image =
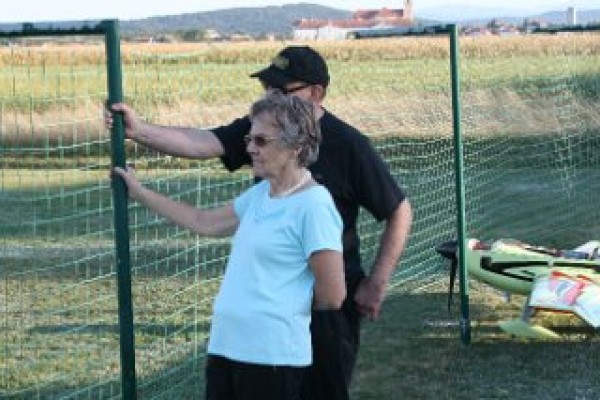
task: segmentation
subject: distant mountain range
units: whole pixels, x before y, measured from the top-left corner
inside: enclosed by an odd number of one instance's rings
[[[564,10],[539,13],[507,8],[492,8],[472,6],[443,6],[439,7],[416,10],[417,17],[436,20],[442,22],[454,22],[466,25],[484,25],[492,19],[496,19],[513,24],[518,24],[522,23],[524,19],[544,21],[551,24],[566,24],[566,7]],[[589,10],[577,9],[577,23],[581,24],[585,24],[597,22],[600,23],[600,9]]]
[[[223,34],[247,33],[257,36],[273,33],[281,35],[292,31],[292,23],[302,18],[327,19],[346,19],[351,17],[351,12],[317,5],[300,3],[300,4],[277,6],[234,8],[207,12],[184,14],[173,16],[161,16],[131,21],[122,22],[123,31],[148,32],[164,32],[189,29],[213,29]]]
[[[292,31],[292,23],[302,18],[329,19],[347,19],[351,17],[352,12],[308,3],[299,3],[279,6],[234,8],[214,11],[182,14],[178,15],[160,16],[134,20],[124,20],[120,22],[121,30],[124,35],[172,33],[178,31],[212,29],[224,35],[239,33],[247,34],[257,37],[269,34],[280,36],[289,36]],[[420,10],[416,9],[416,22],[422,24],[456,22],[465,25],[484,25],[494,18],[508,23],[521,24],[525,18],[542,20],[554,24],[566,23],[566,10],[543,13],[538,15],[519,15],[524,11],[463,6],[453,6]],[[596,10],[577,10],[577,22],[583,24],[600,22],[600,9]],[[36,28],[70,28],[83,25],[83,21],[64,21],[66,22],[34,23]],[[22,24],[6,24],[0,24],[0,31],[21,30]],[[98,21],[85,21],[89,25]]]
[[[249,34],[256,37],[268,34],[283,36],[291,34],[293,22],[303,18],[326,19],[347,19],[351,17],[352,12],[313,4],[301,3],[292,5],[257,7],[234,8],[204,12],[182,14],[178,15],[158,16],[141,19],[120,21],[120,29],[123,34],[149,34],[172,33],[177,31],[194,30],[205,30],[212,29],[222,34],[227,35],[239,33]],[[71,28],[83,25],[84,21],[63,21],[65,22],[35,23],[35,27],[40,29],[49,28]],[[0,24],[0,31],[11,31],[21,29],[22,24]],[[95,21],[85,21],[89,25],[99,22]]]

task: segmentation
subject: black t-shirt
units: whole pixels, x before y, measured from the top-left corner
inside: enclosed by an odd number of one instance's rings
[[[325,186],[331,193],[343,221],[343,239],[345,268],[347,277],[362,273],[359,249],[360,244],[356,224],[360,206],[364,207],[379,221],[387,219],[404,199],[405,195],[392,177],[386,164],[376,152],[369,139],[354,128],[327,111],[326,110],[320,121],[322,136],[318,160],[309,167],[314,179]],[[211,129],[224,147],[224,156],[220,158],[227,169],[233,171],[250,162],[243,137],[250,131],[251,124],[248,116],[234,120],[231,124]]]

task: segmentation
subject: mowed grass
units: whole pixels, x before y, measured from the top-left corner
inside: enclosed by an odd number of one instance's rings
[[[600,335],[575,317],[545,313],[535,316],[531,321],[553,329],[563,335],[559,341],[543,341],[512,338],[497,327],[498,321],[519,317],[524,296],[515,296],[507,303],[502,294],[475,283],[470,292],[472,328],[470,345],[466,345],[460,340],[458,322],[460,315],[457,294],[451,312],[446,311],[447,288],[440,284],[431,291],[418,293],[403,293],[392,296],[384,303],[385,311],[379,321],[366,323],[363,328],[363,340],[353,385],[353,399],[368,400],[426,399],[596,399],[600,390],[600,371],[597,367],[600,357]]]
[[[600,373],[596,367],[600,357],[600,335],[573,317],[544,314],[534,317],[533,321],[554,329],[564,336],[560,341],[537,341],[512,338],[499,330],[497,321],[518,317],[523,298],[516,296],[507,304],[501,294],[476,284],[471,289],[472,342],[467,346],[460,341],[457,322],[459,315],[457,299],[449,315],[446,309],[446,279],[440,277],[439,282],[428,290],[411,293],[394,292],[386,301],[383,314],[377,322],[364,322],[362,336],[363,340],[352,386],[353,399],[395,400],[404,398],[487,399],[567,399],[576,398],[593,399],[599,389]],[[12,329],[5,330],[1,343],[7,356],[4,365],[6,398],[33,398],[32,390],[20,396],[18,388],[38,387],[43,399],[66,390],[81,390],[90,386],[103,388],[106,394],[119,383],[118,326],[114,304],[116,287],[112,277],[101,284],[50,281],[39,281],[34,285],[40,303],[22,305],[29,310],[38,312],[37,323],[28,330],[27,340],[13,336]],[[174,276],[169,278],[151,277],[134,279],[136,322],[136,353],[140,391],[149,385],[154,389],[146,394],[150,398],[169,392],[173,381],[188,382],[179,390],[170,393],[178,398],[201,398],[203,358],[202,347],[205,340],[212,293],[207,280],[200,287],[192,283],[198,271],[193,270],[187,279]],[[195,359],[197,364],[192,370],[177,368]],[[13,352],[15,343],[20,343],[20,349]],[[22,362],[30,366],[25,369],[19,367]],[[183,391],[191,397],[178,397]],[[167,375],[170,366],[175,369]]]
[[[449,315],[446,310],[447,265],[434,251],[432,237],[448,237],[444,229],[445,219],[426,224],[426,218],[416,218],[411,243],[380,322],[364,324],[363,343],[353,386],[354,399],[440,398],[539,398],[547,388],[566,398],[574,389],[585,398],[595,390],[597,369],[591,367],[600,335],[574,319],[547,315],[540,323],[557,327],[566,336],[560,343],[536,343],[508,337],[497,328],[497,321],[519,316],[522,298],[506,304],[501,295],[476,285],[471,294],[473,344],[467,347],[461,344],[456,323],[459,318],[457,305]],[[12,214],[20,217],[21,224],[13,224],[13,235],[3,237],[0,293],[4,301],[0,348],[3,354],[2,388],[13,398],[30,398],[34,390],[49,396],[90,387],[103,388],[105,394],[118,389],[119,378],[117,276],[110,225],[104,227],[102,236],[95,231],[100,225],[89,226],[90,215],[52,220],[38,238],[27,234],[32,203],[13,203]],[[199,239],[160,221],[137,206],[131,209],[132,286],[135,324],[137,368],[141,392],[151,387],[149,398],[159,395],[201,397],[204,346],[208,331],[212,300],[221,277],[228,250],[228,240]],[[555,175],[546,169],[524,168],[507,171],[489,170],[486,174],[510,176],[496,188],[504,195],[495,206],[488,204],[482,215],[476,206],[470,220],[487,223],[486,235],[497,236],[509,232],[520,238],[531,236],[537,229],[513,212],[517,203],[525,216],[540,210],[539,199],[555,197]],[[426,194],[441,189],[448,197],[440,201],[451,204],[453,193],[450,180],[445,188],[407,170],[404,182],[414,191],[415,216],[427,215],[432,199]],[[141,172],[142,177],[181,198],[193,200],[189,195],[199,183],[187,173],[177,175],[174,170]],[[538,225],[564,237],[574,237],[563,225],[563,219],[554,220],[537,213]],[[593,191],[598,173],[591,170],[581,174],[589,180],[577,184]],[[67,187],[59,185],[41,189],[47,198],[57,198]],[[66,202],[46,215],[71,215],[72,203]],[[105,223],[113,218],[109,206],[94,210]],[[233,187],[221,192],[205,187],[213,198],[224,198],[233,193]],[[593,222],[574,236],[580,238],[594,237]],[[42,212],[36,211],[39,226],[45,226]],[[26,189],[34,199],[36,185],[32,184]],[[89,186],[94,187],[100,177],[93,174]],[[368,239],[363,242],[365,249],[377,246]],[[182,385],[176,390],[170,384],[175,378]],[[107,189],[92,196],[110,197]],[[417,277],[422,267],[425,272],[423,283]],[[44,183],[45,175],[41,170],[35,174]],[[107,201],[96,198],[90,204],[103,204]],[[571,367],[567,368],[555,361],[558,357]],[[82,226],[79,235],[71,227]],[[419,241],[431,242],[431,249]],[[80,181],[74,187],[82,190]],[[543,382],[543,387],[532,382]]]

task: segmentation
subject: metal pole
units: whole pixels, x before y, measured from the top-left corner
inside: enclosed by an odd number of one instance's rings
[[[457,217],[457,233],[458,239],[457,254],[459,270],[459,275],[461,307],[461,315],[460,328],[461,340],[464,344],[469,345],[471,338],[471,331],[469,311],[469,298],[467,281],[468,277],[465,260],[466,240],[465,234],[466,230],[465,213],[465,201],[463,173],[464,169],[463,162],[464,158],[463,153],[463,146],[461,128],[460,80],[458,40],[458,29],[456,24],[449,25],[450,41],[450,55],[451,65],[452,87],[453,126],[454,136],[455,162]]]
[[[131,284],[131,276],[129,242],[129,232],[127,208],[127,189],[123,179],[114,177],[112,184],[113,194],[115,238],[117,265],[120,348],[122,397],[127,400],[133,400],[137,399],[136,386],[134,329]],[[116,20],[103,21],[105,28],[106,50],[108,77],[108,105],[123,101],[122,77],[120,51],[119,26]],[[113,116],[113,125],[111,133],[111,156],[112,166],[126,167],[125,150],[125,141],[123,116],[116,112]]]

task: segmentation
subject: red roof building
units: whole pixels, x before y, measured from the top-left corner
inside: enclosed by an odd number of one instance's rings
[[[404,9],[391,9],[385,8],[378,10],[358,10],[354,12],[351,19],[341,20],[302,19],[294,22],[294,39],[299,40],[341,40],[346,39],[349,31],[388,28],[406,27],[412,25],[413,19],[412,0],[403,0]]]

